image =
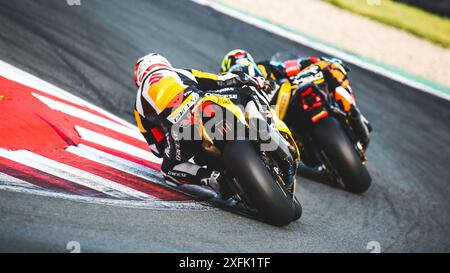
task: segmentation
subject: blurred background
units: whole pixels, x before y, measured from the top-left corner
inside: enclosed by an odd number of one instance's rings
[[[386,68],[412,77],[416,80],[438,88],[446,93],[450,93],[450,78],[448,74],[450,67],[450,21],[448,17],[450,8],[450,0],[328,0],[286,0],[281,2],[266,0],[221,0],[209,2],[218,2],[245,13],[268,21],[297,32],[311,39],[350,53],[381,65]]]
[[[431,0],[433,1],[425,0],[397,0],[395,1],[400,2],[415,6],[431,12],[442,16],[449,17],[450,17],[450,1],[448,0]]]

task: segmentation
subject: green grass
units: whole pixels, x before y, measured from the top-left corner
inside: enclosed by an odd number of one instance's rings
[[[440,45],[446,48],[450,48],[450,19],[444,18],[430,13],[417,8],[389,0],[380,0],[381,5],[369,5],[370,2],[375,2],[377,1],[365,0],[324,0],[341,8],[370,18],[380,22],[403,30],[411,33],[419,37],[423,38]]]

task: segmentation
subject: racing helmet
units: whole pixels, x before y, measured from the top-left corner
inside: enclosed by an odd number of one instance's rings
[[[139,59],[136,63],[134,70],[134,81],[139,89],[146,75],[150,74],[155,71],[161,69],[167,69],[171,70],[173,68],[169,61],[164,57],[156,53],[151,53]]]
[[[247,74],[250,76],[255,77],[259,76],[260,77],[264,77],[261,71],[258,67],[252,56],[247,51],[239,49],[231,51],[224,56],[221,67],[221,73],[231,73],[239,71]]]

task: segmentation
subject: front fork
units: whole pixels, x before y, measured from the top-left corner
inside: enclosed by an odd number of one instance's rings
[[[351,139],[354,144],[354,147],[361,159],[363,165],[367,162],[368,158],[365,151],[366,151],[369,144],[369,128],[364,122],[362,114],[354,107],[347,113],[343,111],[338,107],[330,106],[329,110],[332,116],[336,117],[346,128],[346,132]]]

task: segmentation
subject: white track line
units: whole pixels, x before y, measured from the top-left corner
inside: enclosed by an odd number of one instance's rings
[[[139,133],[137,127],[122,119],[112,114],[105,110],[77,97],[66,91],[35,76],[30,74],[7,63],[0,60],[0,76],[38,90],[43,92],[54,96],[91,109],[105,115]]]
[[[339,58],[347,62],[352,63],[360,67],[383,76],[419,90],[450,101],[450,95],[440,91],[432,87],[409,78],[390,71],[377,65],[365,61],[357,57],[321,43],[313,41],[297,33],[288,30],[265,21],[244,13],[239,12],[214,1],[204,0],[190,0],[200,5],[207,6],[219,12],[261,29],[268,31],[279,36],[298,43],[311,48]]]
[[[155,184],[158,184],[166,186],[166,184],[162,175],[160,172],[150,168],[113,155],[104,152],[86,145],[81,144],[77,146],[70,146],[65,150],[76,155],[87,159],[107,166],[135,176],[140,177],[149,181]]]
[[[130,161],[104,152],[86,145],[81,144],[77,146],[69,146],[66,151],[85,158],[89,160],[97,162],[104,165],[147,180],[151,183],[164,186],[176,191],[179,191],[186,194],[200,195],[205,192],[212,192],[206,188],[192,184],[179,186],[170,186],[168,185],[160,172],[142,165]],[[213,191],[212,194],[216,194]]]
[[[110,196],[125,199],[156,200],[156,198],[144,193],[114,182],[96,175],[90,173],[50,159],[26,150],[12,151],[8,151],[4,149],[0,149],[0,156],[42,171],[61,178],[98,191],[106,194]]]
[[[44,189],[40,187],[30,183],[14,177],[0,172],[0,185],[2,186],[15,187],[25,189],[44,190]]]
[[[94,114],[75,107],[69,105],[38,94],[32,93],[32,95],[48,106],[50,109],[60,111],[68,115],[82,119],[95,124],[112,130],[117,132],[131,137],[146,143],[144,137],[138,132],[122,125]]]
[[[163,210],[213,210],[216,209],[212,207],[207,203],[202,203],[190,201],[163,201],[159,200],[153,201],[144,201],[122,200],[107,199],[95,197],[89,197],[52,192],[44,190],[35,189],[19,188],[14,186],[2,185],[0,183],[0,190],[3,191],[15,192],[40,196],[54,198],[58,198],[66,200],[101,205],[108,205],[112,206],[129,208],[140,209]]]
[[[76,131],[78,132],[82,139],[100,145],[132,155],[148,161],[150,161],[159,164],[163,161],[154,155],[149,151],[144,150],[137,147],[107,136],[101,134],[84,128],[79,126],[75,126]]]

